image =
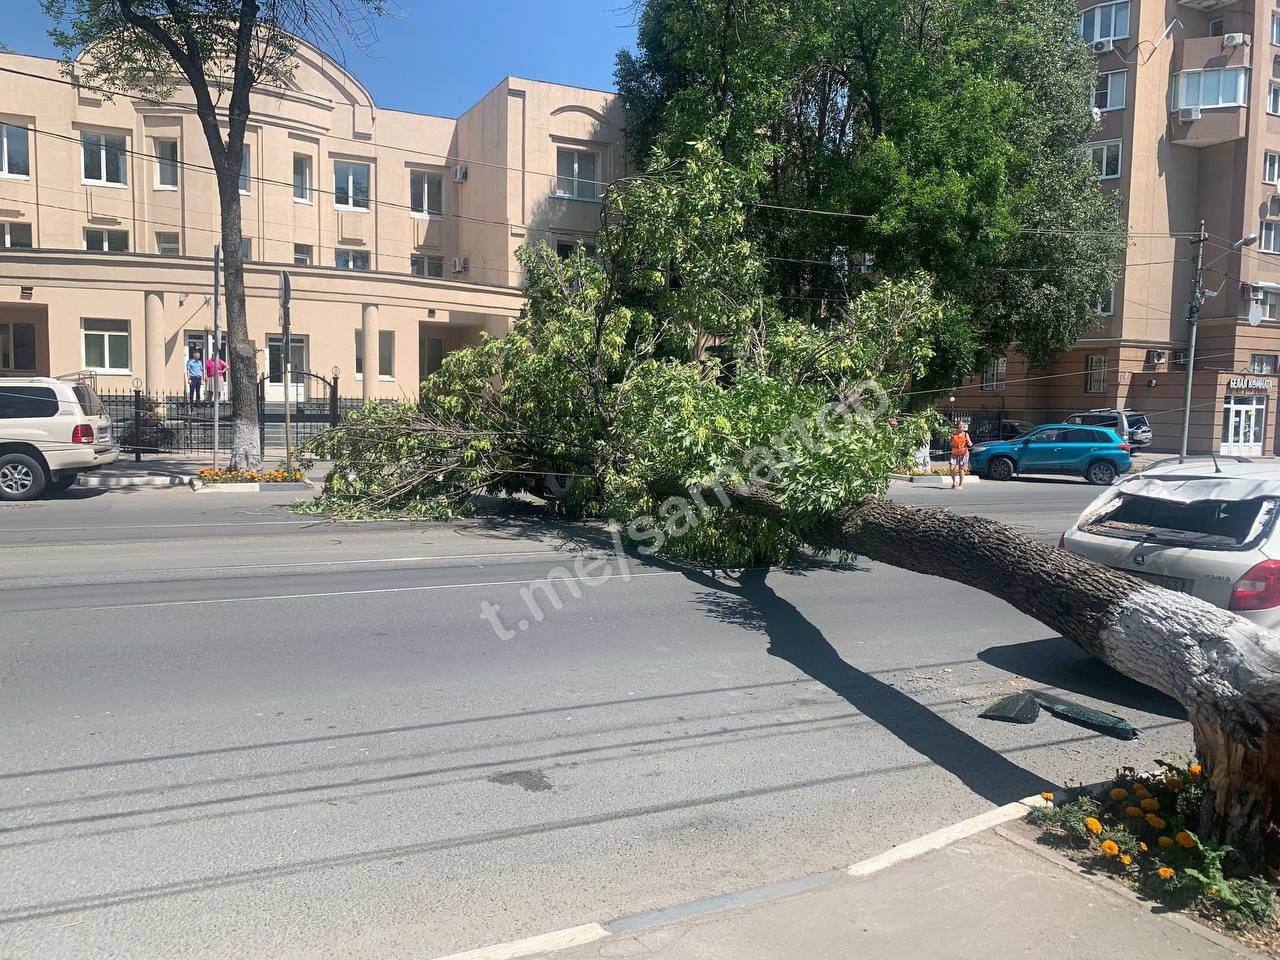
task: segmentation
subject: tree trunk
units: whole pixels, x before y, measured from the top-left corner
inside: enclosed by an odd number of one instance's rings
[[[220,168],[218,174],[221,211],[222,261],[229,362],[228,378],[231,388],[232,408],[230,468],[255,471],[261,467],[262,461],[259,426],[258,395],[258,374],[255,348],[248,331],[242,250],[242,227],[238,164],[233,177]]]
[[[1189,596],[1163,589],[1035,540],[996,520],[960,516],[944,509],[911,507],[880,498],[869,498],[835,511],[827,520],[806,526],[800,534],[815,547],[841,550],[909,570],[960,582],[998,597],[1061,634],[1113,668],[1176,699],[1189,713],[1206,780],[1206,798],[1199,831],[1204,838],[1230,844],[1254,862],[1277,861],[1275,816],[1280,805],[1280,636],[1236,615]],[[723,494],[735,509],[794,527],[771,492],[755,487],[736,485],[699,491],[706,503]],[[657,497],[675,493],[677,485],[665,481],[650,486]]]

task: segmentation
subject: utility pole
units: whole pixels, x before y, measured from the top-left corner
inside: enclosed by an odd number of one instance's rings
[[[291,340],[290,317],[291,281],[287,271],[280,271],[280,300],[282,335],[282,368],[284,399],[284,437],[286,456],[286,468],[291,470],[291,435],[290,418],[291,394],[290,380]]]
[[[220,383],[221,377],[219,370],[221,357],[220,316],[220,280],[221,260],[220,245],[215,245],[213,255],[213,369],[214,373],[212,389],[213,407],[213,469],[218,470],[219,454]]]
[[[1180,463],[1185,462],[1187,452],[1198,322],[1199,313],[1205,299],[1205,291],[1203,285],[1203,253],[1206,240],[1205,222],[1202,218],[1198,237],[1191,242],[1197,246],[1196,267],[1191,299],[1187,306],[1187,319],[1189,327],[1189,338],[1186,359],[1184,390],[1184,405],[1179,458]]]

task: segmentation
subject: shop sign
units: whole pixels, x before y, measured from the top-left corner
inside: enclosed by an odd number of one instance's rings
[[[1234,390],[1258,390],[1269,391],[1271,387],[1271,382],[1268,378],[1248,377],[1234,377],[1229,380],[1228,384],[1228,388]]]

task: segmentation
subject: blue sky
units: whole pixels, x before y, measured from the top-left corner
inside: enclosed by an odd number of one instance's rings
[[[618,49],[635,43],[635,13],[629,0],[551,0],[547,4],[522,0],[398,0],[404,16],[381,22],[379,42],[367,53],[354,49],[346,51],[346,65],[368,88],[379,106],[453,117],[459,115],[507,74],[602,89],[613,89],[613,60]],[[37,0],[5,0],[4,42],[16,53],[57,56],[46,34],[48,23]]]

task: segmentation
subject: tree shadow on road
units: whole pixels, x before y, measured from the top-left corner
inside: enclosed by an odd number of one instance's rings
[[[845,661],[822,633],[793,604],[778,595],[766,581],[767,569],[743,570],[734,580],[715,578],[699,571],[686,571],[687,578],[711,591],[703,600],[716,618],[760,630],[769,638],[768,654],[786,661],[845,700],[850,705],[912,749],[960,780],[973,792],[993,803],[1003,804],[1050,789],[1052,785],[946,721],[908,695]]]

